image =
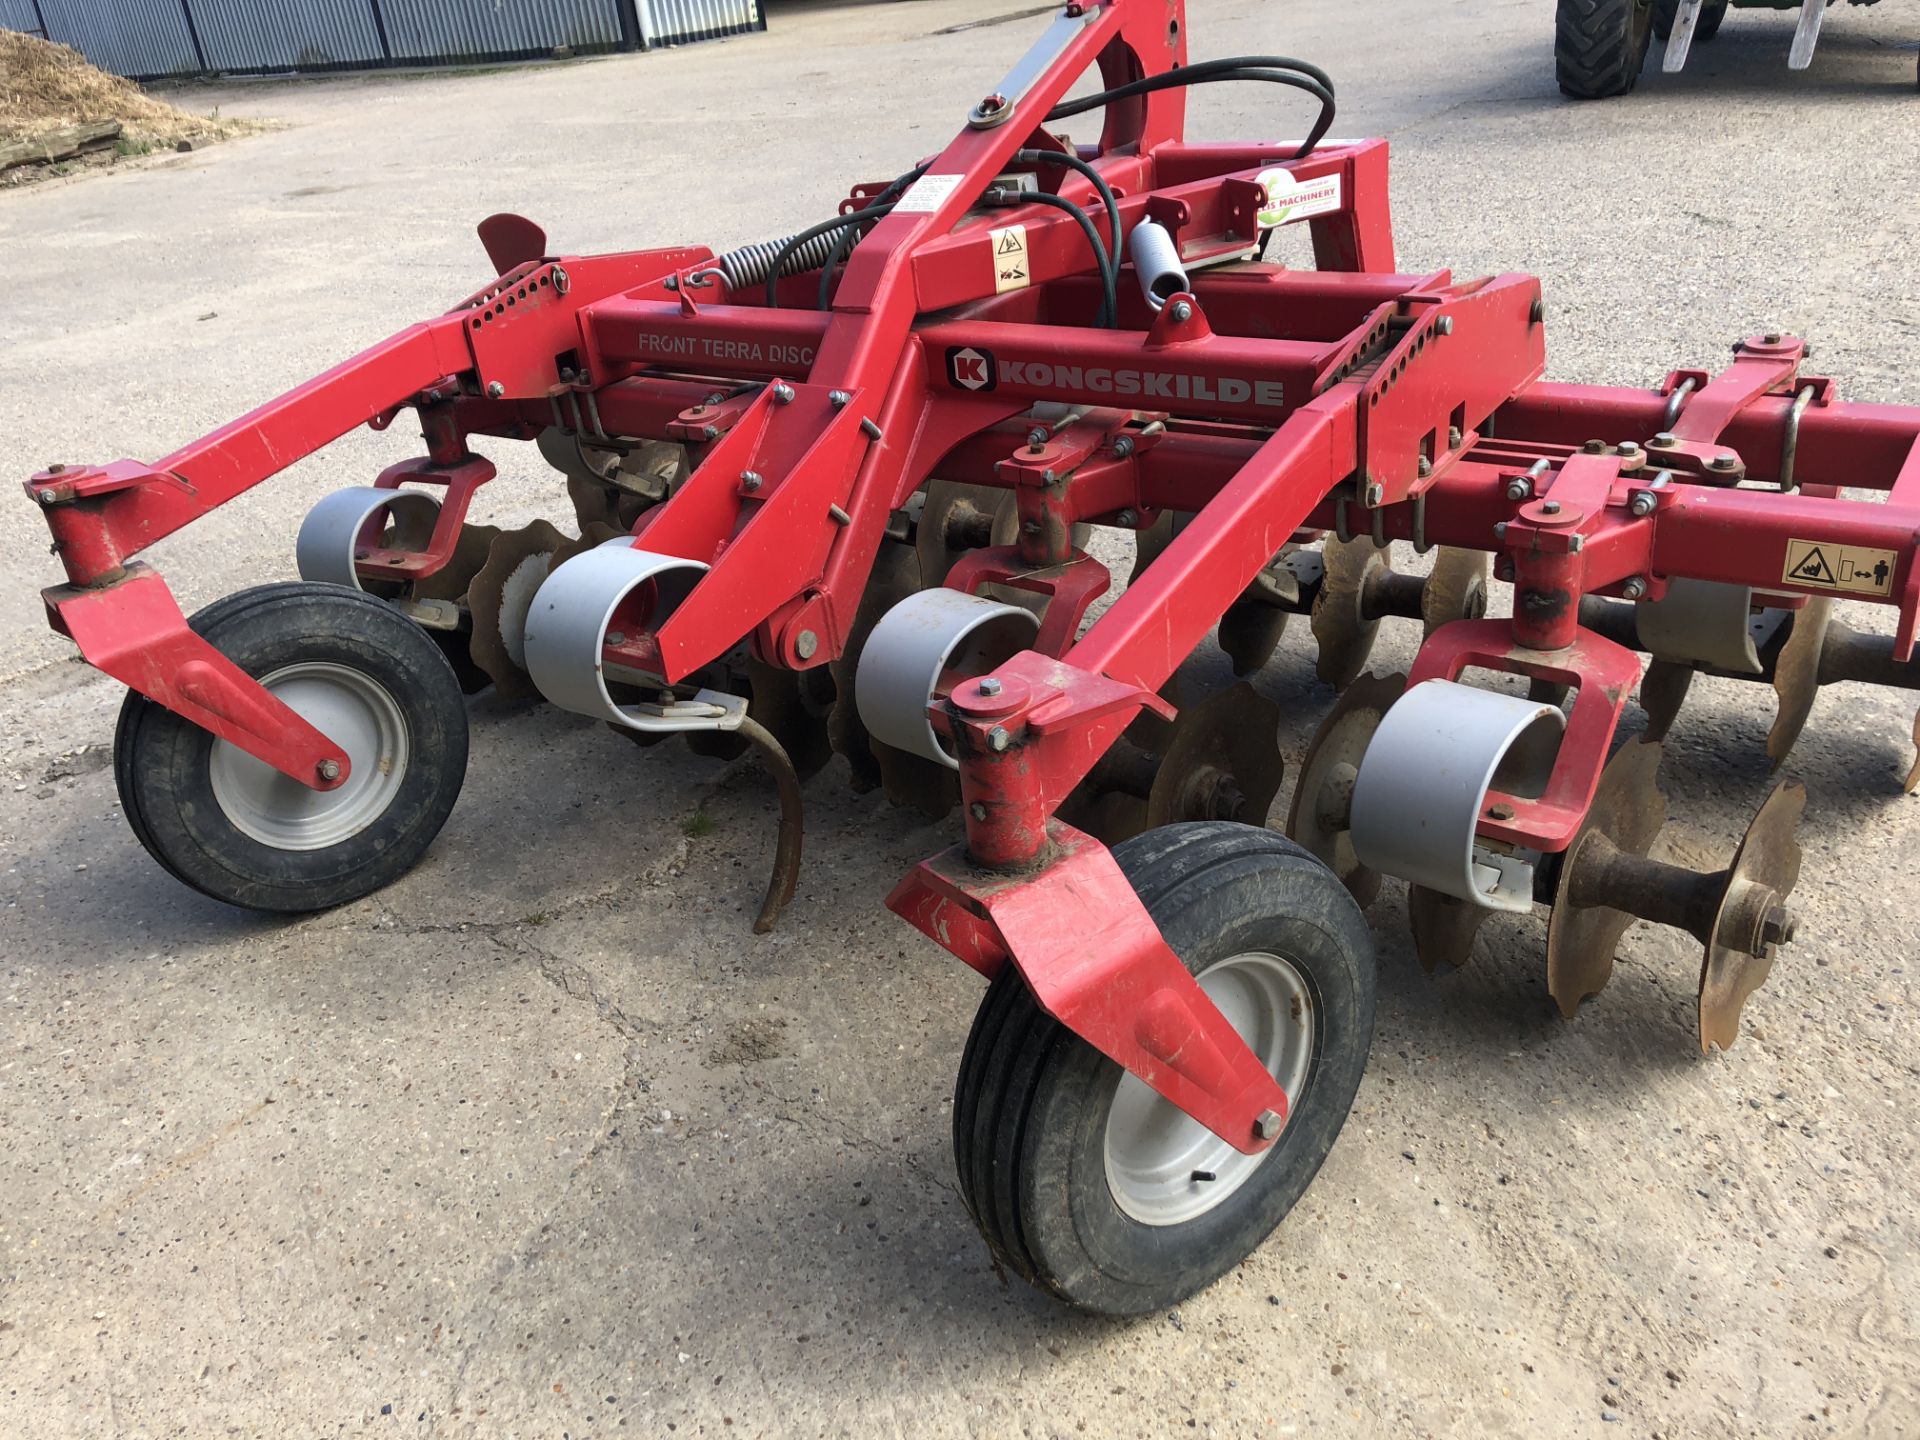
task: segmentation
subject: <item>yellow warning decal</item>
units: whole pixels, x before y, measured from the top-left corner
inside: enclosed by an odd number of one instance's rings
[[[1802,539],[1790,539],[1787,545],[1782,580],[1797,586],[1871,595],[1886,596],[1891,594],[1897,556],[1895,551]]]
[[[1028,252],[1026,227],[1021,224],[990,230],[990,243],[996,279],[996,294],[1031,286],[1032,281]]]

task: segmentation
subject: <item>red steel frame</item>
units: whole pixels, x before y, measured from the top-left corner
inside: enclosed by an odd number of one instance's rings
[[[467,450],[472,434],[530,439],[551,423],[588,434],[687,441],[698,464],[682,490],[641,518],[636,543],[712,566],[679,609],[635,622],[605,658],[679,681],[749,637],[760,658],[799,670],[840,657],[890,515],[932,476],[1015,490],[1022,520],[1019,545],[970,553],[947,584],[1022,584],[1055,597],[1035,647],[997,669],[997,694],[966,681],[932,708],[960,758],[966,841],[909,873],[888,905],[986,975],[1013,962],[1049,1012],[1243,1151],[1272,1144],[1288,1101],[1171,952],[1103,845],[1050,817],[1144,705],[1171,714],[1156,692],[1284,543],[1326,531],[1493,550],[1515,589],[1515,619],[1448,625],[1424,646],[1413,679],[1500,668],[1579,687],[1566,738],[1545,794],[1507,798],[1481,834],[1548,852],[1565,848],[1589,804],[1638,659],[1577,623],[1582,594],[1659,596],[1674,576],[1749,585],[1782,597],[1833,592],[1787,575],[1789,545],[1807,540],[1890,552],[1883,592],[1856,596],[1899,606],[1898,659],[1910,655],[1920,611],[1920,410],[1844,403],[1802,368],[1804,346],[1778,335],[1749,339],[1722,375],[1675,371],[1658,391],[1547,384],[1539,283],[1521,274],[1474,281],[1395,274],[1384,141],[1330,142],[1298,161],[1294,144],[1188,144],[1180,88],[1110,104],[1100,145],[1079,148],[1114,188],[1127,227],[1150,217],[1176,233],[1194,278],[1158,315],[1127,293],[1116,330],[1092,327],[1100,292],[1072,217],[1033,205],[969,214],[1017,149],[1063,147],[1041,119],[1091,66],[1112,86],[1186,63],[1180,0],[1069,3],[1002,95],[1005,123],[964,128],[902,205],[858,244],[825,312],[808,308],[816,274],[782,281],[779,308],[726,288],[705,248],[523,260],[440,318],[415,326],[159,462],[49,469],[27,484],[50,524],[69,582],[44,592],[51,622],[101,669],[315,789],[344,782],[348,757],[190,630],[161,578],[132,556],[362,422],[383,429],[407,406],[420,413],[429,455],[387,470],[379,483],[444,486],[442,517],[426,552],[369,555],[366,574],[419,579],[444,564],[488,464]],[[1310,219],[1317,271],[1207,262],[1244,256],[1260,240],[1261,172],[1340,180],[1340,208]],[[1077,520],[1144,527],[1169,508],[1194,520],[1083,636],[1074,637],[1109,576],[1069,541]],[[999,295],[989,229],[1025,225],[1032,283]],[[1017,418],[1043,400],[1080,408],[1040,445]],[[1049,168],[1040,181],[1100,213],[1085,179]],[[488,237],[510,253],[526,222],[500,220]],[[1839,498],[1840,485],[1886,492],[1880,505]]]

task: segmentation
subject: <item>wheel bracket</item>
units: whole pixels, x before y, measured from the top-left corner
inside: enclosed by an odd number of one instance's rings
[[[1243,1154],[1265,1151],[1283,1130],[1289,1098],[1173,952],[1106,847],[1090,836],[1056,821],[1048,824],[1049,865],[1039,874],[1013,875],[976,869],[961,845],[921,863],[888,895],[888,907],[990,979],[1011,960],[1045,1012]]]

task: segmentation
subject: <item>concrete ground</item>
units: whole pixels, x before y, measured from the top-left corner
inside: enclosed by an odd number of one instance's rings
[[[1693,942],[1644,924],[1628,934],[1613,987],[1567,1024],[1544,995],[1544,915],[1489,923],[1469,969],[1431,981],[1416,966],[1392,882],[1374,908],[1382,991],[1372,1067],[1333,1159],[1289,1222],[1237,1272],[1175,1313],[1120,1325],[1071,1315],[996,1274],[953,1189],[949,1091],[980,984],[880,906],[896,876],[956,833],[846,793],[839,764],[811,784],[809,854],[799,898],[775,936],[747,932],[771,839],[772,800],[755,774],[646,752],[555,711],[479,702],[466,795],[423,866],[374,899],[300,922],[241,915],[183,890],[144,855],[119,814],[106,755],[120,694],[45,630],[35,590],[57,578],[39,518],[18,498],[0,508],[0,1434],[1168,1434],[1897,1435],[1920,1431],[1914,955],[1920,806],[1900,795],[1913,697],[1851,688],[1824,698],[1788,770],[1810,784],[1799,932],[1728,1055],[1692,1053]],[[471,223],[505,207],[538,217],[567,251],[767,238],[827,214],[849,179],[892,176],[939,143],[1041,22],[941,31],[998,7],[923,3],[778,8],[772,33],[683,51],[498,73],[233,87],[203,99],[288,128],[162,163],[0,196],[6,286],[0,450],[17,476],[51,460],[155,457],[468,290],[487,274]],[[1847,395],[1920,404],[1915,7],[1837,10],[1810,73],[1783,70],[1791,15],[1738,13],[1684,74],[1607,105],[1568,105],[1554,93],[1546,0],[1195,0],[1196,55],[1278,51],[1316,58],[1341,79],[1340,132],[1393,138],[1402,267],[1546,276],[1552,375],[1646,385],[1763,327],[1807,333]],[[292,532],[314,498],[410,452],[407,438],[358,433],[152,552],[188,606],[292,572]],[[1701,684],[1669,747],[1670,857],[1722,861],[1767,789],[1765,688]],[[1293,134],[1305,112],[1255,87],[1216,87],[1193,103],[1196,137]],[[1330,703],[1302,634],[1259,682],[1287,708],[1280,743],[1295,758]],[[492,519],[563,513],[552,474],[501,444]],[[1376,658],[1404,666],[1412,628],[1395,622]]]

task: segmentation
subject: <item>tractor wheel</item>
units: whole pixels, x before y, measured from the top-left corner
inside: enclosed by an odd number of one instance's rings
[[[1621,96],[1633,90],[1650,46],[1656,0],[1557,0],[1555,53],[1557,77],[1560,90],[1572,98],[1593,99]]]
[[[434,640],[381,601],[337,585],[302,583],[261,586],[220,600],[192,617],[192,628],[346,750],[352,762],[347,781],[331,792],[311,790],[137,692],[129,693],[119,719],[114,755],[116,779],[129,824],[148,852],[178,879],[212,897],[245,908],[288,913],[325,909],[359,898],[396,879],[419,860],[449,815],[464,779],[468,726],[459,682]]]
[[[1286,838],[1255,826],[1212,821],[1166,826],[1124,842],[1112,852],[1172,947],[1284,1086],[1291,1108],[1279,1140],[1262,1155],[1243,1156],[1043,1012],[1011,963],[994,979],[975,1019],[956,1086],[953,1139],[962,1196],[998,1262],[1043,1290],[1086,1310],[1115,1316],[1156,1312],[1198,1291],[1253,1252],[1289,1212],[1324,1161],[1349,1111],[1368,1055],[1375,1005],[1375,962],[1370,932],[1353,900],[1331,872]]]

